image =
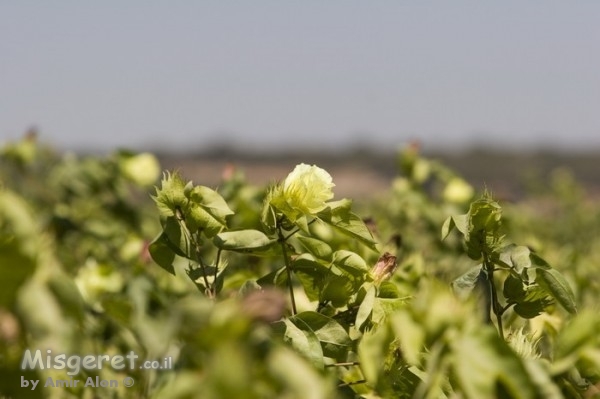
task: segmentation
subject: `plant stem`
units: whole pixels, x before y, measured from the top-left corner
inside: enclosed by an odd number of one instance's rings
[[[198,262],[202,270],[202,275],[206,289],[206,293],[209,298],[213,299],[214,297],[213,287],[209,282],[207,276],[206,268],[204,263],[200,255],[200,250],[198,246],[195,251],[196,253],[197,262]]]
[[[502,315],[504,311],[503,307],[499,303],[497,291],[494,282],[493,274],[494,272],[494,265],[489,259],[488,255],[484,251],[483,255],[483,259],[484,267],[488,275],[488,281],[490,288],[492,299],[492,310],[496,317],[499,333],[499,334],[504,340],[503,324],[502,319]]]
[[[213,284],[213,293],[216,298],[216,292],[218,284],[217,285],[217,280],[221,255],[222,250],[220,247],[217,252],[217,254],[215,264],[215,268]]]
[[[295,315],[297,312],[292,282],[292,278],[291,267],[287,253],[286,242],[286,238],[283,233],[283,231],[279,223],[277,224],[278,234],[278,238],[281,245],[282,249],[283,256],[288,279],[288,285],[290,296],[291,303],[292,307],[292,315]]]

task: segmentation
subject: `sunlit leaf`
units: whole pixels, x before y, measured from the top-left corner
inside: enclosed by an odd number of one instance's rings
[[[216,246],[221,249],[244,252],[250,252],[264,250],[277,242],[277,239],[271,239],[262,232],[257,230],[248,229],[246,230],[230,231],[217,234],[213,241]]]
[[[234,213],[220,194],[210,188],[203,186],[195,186],[191,191],[189,195],[190,199],[199,205],[205,210],[222,225],[226,225],[226,217]]]
[[[314,238],[302,236],[298,236],[297,238],[305,249],[309,251],[311,254],[320,259],[331,260],[332,250],[329,245],[322,241]]]
[[[490,328],[485,328],[480,331],[460,337],[451,344],[455,353],[453,369],[458,383],[465,394],[465,398],[491,398],[499,396],[498,388],[501,384],[505,391],[509,393],[511,398],[536,398],[536,389],[529,378],[522,362],[500,337]]]
[[[363,325],[369,318],[372,312],[375,300],[376,294],[376,287],[370,283],[366,289],[366,293],[364,298],[359,308],[357,313],[355,325],[360,329]]]

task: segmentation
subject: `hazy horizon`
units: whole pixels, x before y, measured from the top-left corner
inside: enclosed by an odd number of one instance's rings
[[[600,149],[600,23],[600,3],[527,2],[475,3],[467,1],[377,2],[346,1],[287,3],[260,0],[249,4],[217,1],[148,3],[138,0],[127,2],[80,3],[66,0],[50,3],[28,1],[0,4],[0,142],[17,139],[31,126],[39,129],[41,140],[65,149],[102,151],[118,147],[136,148],[199,149],[225,145],[254,151],[287,148],[335,150],[363,144],[373,149],[394,149],[414,139],[431,149],[487,146],[509,148],[581,150]]]

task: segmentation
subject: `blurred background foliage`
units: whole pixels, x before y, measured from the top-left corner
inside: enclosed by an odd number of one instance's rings
[[[441,241],[440,229],[447,216],[464,213],[483,187],[474,188],[466,179],[440,162],[422,157],[417,146],[408,146],[397,155],[397,174],[388,189],[356,204],[354,211],[361,216],[377,241],[379,254],[326,230],[313,232],[334,249],[352,249],[370,268],[385,251],[397,257],[397,271],[371,295],[361,281],[337,309],[315,303],[299,272],[295,285],[301,311],[319,311],[343,327],[351,340],[343,359],[320,359],[321,368],[287,335],[281,336],[282,323],[295,322],[287,310],[272,307],[282,301],[282,293],[266,287],[279,284],[259,278],[281,266],[271,258],[230,253],[224,288],[215,300],[207,299],[184,273],[169,275],[151,260],[147,246],[162,231],[152,197],[162,169],[153,154],[120,151],[104,156],[81,156],[57,153],[30,136],[3,147],[0,160],[0,396],[12,398],[133,398],[334,398],[451,397],[482,398],[505,397],[528,398],[594,397],[600,394],[600,316],[597,305],[600,292],[600,206],[567,170],[557,169],[546,178],[529,178],[520,201],[502,201],[505,235],[539,253],[566,277],[575,294],[580,313],[573,318],[557,306],[537,317],[526,321],[509,312],[505,317],[509,332],[506,342],[479,317],[472,300],[463,300],[450,293],[450,282],[473,266],[457,236]],[[174,370],[83,370],[77,378],[136,379],[132,388],[102,389],[77,388],[28,390],[18,387],[21,375],[28,379],[65,378],[64,370],[20,370],[23,353],[27,349],[42,348],[66,354],[125,354],[133,350],[143,359],[173,358]],[[228,229],[259,228],[266,188],[249,184],[241,171],[230,168],[225,170],[216,189],[235,213],[228,221]],[[266,296],[254,295],[259,281]]]

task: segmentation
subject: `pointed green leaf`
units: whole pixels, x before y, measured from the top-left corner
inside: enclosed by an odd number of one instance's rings
[[[262,287],[269,286],[275,286],[283,288],[287,287],[287,280],[288,282],[287,274],[285,270],[285,266],[277,269],[263,276],[256,281],[257,284]]]
[[[337,360],[344,360],[347,352],[351,344],[351,340],[346,331],[338,322],[333,319],[319,313],[311,311],[298,313],[298,314],[290,318],[291,321],[303,330],[307,328],[316,335],[321,344],[324,356],[333,358]]]
[[[525,268],[529,268],[532,264],[530,256],[532,252],[525,246],[518,246],[514,244],[510,244],[502,249],[499,257],[500,261],[508,266],[513,268],[517,273],[521,273]]]
[[[509,303],[517,303],[525,298],[525,287],[522,279],[515,276],[511,274],[507,278],[504,283],[503,289],[503,293],[505,297]]]
[[[173,265],[175,258],[176,252],[173,248],[173,245],[170,241],[166,234],[167,233],[162,232],[155,240],[151,242],[148,248],[150,254],[152,258],[158,265],[171,274],[175,275],[175,271]]]
[[[362,257],[355,253],[350,251],[344,250],[337,250],[333,255],[333,264],[338,268],[344,272],[356,277],[362,278],[364,279],[368,273],[369,270],[366,263]]]
[[[200,230],[203,232],[206,237],[211,238],[221,231],[224,226],[221,222],[214,217],[203,208],[197,204],[193,204],[187,208],[185,215],[186,224],[190,231],[194,233]]]
[[[333,208],[328,207],[325,210],[318,214],[319,219],[332,226],[341,233],[351,237],[357,239],[371,249],[376,250],[376,243],[371,233],[360,217],[349,211],[349,207],[350,203],[346,200],[338,206]]]
[[[448,235],[455,227],[465,238],[468,234],[468,214],[464,214],[462,215],[456,215],[448,217],[445,221],[442,227],[441,238],[443,241]]]
[[[163,233],[166,237],[169,247],[178,255],[189,259],[193,259],[193,249],[189,239],[189,232],[186,226],[175,217],[168,217],[163,220]]]
[[[192,201],[198,204],[216,220],[222,225],[226,225],[226,217],[234,213],[220,194],[210,188],[203,186],[196,186],[190,191],[189,197]]]
[[[371,315],[376,295],[376,290],[375,285],[369,284],[364,298],[358,310],[356,318],[355,324],[357,328],[361,329],[364,323],[368,320]]]
[[[478,265],[471,268],[465,273],[459,277],[454,280],[451,284],[453,290],[456,295],[462,298],[465,298],[470,295],[470,294],[476,286],[481,273],[483,273],[481,265]]]
[[[354,214],[350,214],[349,220],[341,220],[333,224],[332,225],[339,231],[345,234],[357,239],[369,248],[376,251],[376,242],[373,238],[371,233],[364,223],[361,218]]]
[[[215,245],[219,248],[227,250],[243,252],[251,252],[265,250],[278,241],[275,239],[271,239],[259,230],[246,229],[248,230],[242,230],[219,233],[215,237],[213,241]]]
[[[329,260],[331,259],[332,251],[331,247],[329,245],[322,241],[314,238],[302,236],[297,236],[297,238],[305,249],[309,251],[313,255],[317,258],[322,259]]]
[[[504,391],[508,393],[511,398],[520,399],[536,398],[536,390],[527,373],[522,361],[497,334],[492,328],[484,328],[470,334],[462,336],[452,342],[453,351],[458,355],[454,357],[453,372],[460,387],[464,393],[465,398],[492,398],[499,397],[498,386],[502,385]]]
[[[539,299],[535,300],[522,301],[518,303],[514,306],[514,311],[520,316],[526,319],[530,319],[539,316],[553,301],[546,299]]]
[[[307,296],[312,301],[319,300],[326,284],[328,280],[336,277],[331,270],[313,259],[310,258],[306,255],[301,255],[292,262],[292,269],[295,275],[302,285]]]
[[[334,307],[342,307],[346,305],[354,291],[354,289],[351,281],[345,276],[331,275],[325,281],[323,289],[321,293],[320,302],[330,301]]]
[[[561,273],[554,269],[547,269],[537,268],[536,282],[547,290],[552,296],[564,309],[573,314],[577,312],[574,293],[566,280]]]
[[[598,332],[600,329],[600,318],[597,312],[593,312],[590,310],[585,310],[571,320],[560,333],[557,340],[557,346],[555,354],[557,360],[571,356],[575,354],[582,353],[584,348],[593,346],[598,339]]]
[[[405,311],[401,311],[391,315],[391,326],[399,342],[402,353],[408,363],[412,365],[419,365],[424,348],[426,335],[425,331],[421,325],[413,319],[409,313]]]
[[[361,363],[361,369],[370,386],[376,386],[380,376],[383,376],[384,369],[390,346],[395,339],[394,335],[390,333],[390,329],[385,324],[381,328],[373,329],[366,332],[363,336],[358,345],[358,352]]]
[[[305,322],[300,319],[293,320],[290,318],[274,324],[275,331],[282,335],[284,342],[289,344],[299,353],[307,359],[318,369],[323,369],[324,367],[322,347],[316,334]]]

